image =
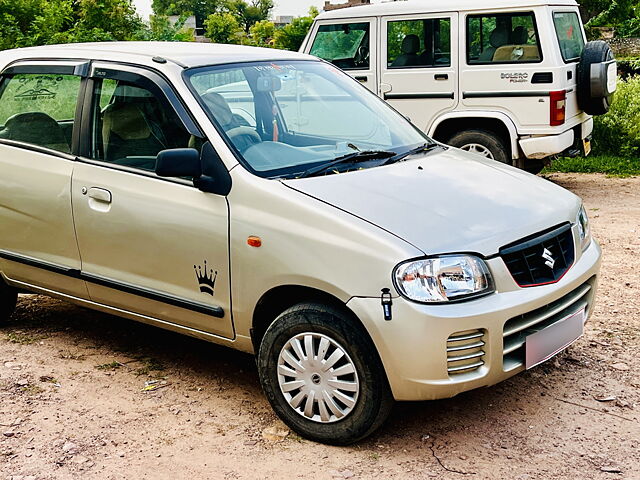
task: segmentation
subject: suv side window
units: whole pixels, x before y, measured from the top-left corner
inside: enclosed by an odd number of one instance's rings
[[[534,15],[532,11],[519,13],[471,15],[467,17],[467,64],[510,63],[533,63],[540,62],[542,58]]]
[[[309,53],[330,62],[344,70],[365,70],[370,68],[370,23],[355,23],[324,25],[320,26]]]
[[[71,140],[81,80],[79,76],[56,74],[15,74],[3,79],[0,89],[0,138],[22,142],[70,154]]]
[[[94,82],[90,153],[92,159],[148,171],[155,171],[157,153],[163,150],[177,148],[200,148],[195,139],[184,128],[177,114],[153,92],[135,84],[113,79],[102,79]]]
[[[387,49],[387,64],[389,68],[432,67],[451,66],[451,22],[449,18],[406,20],[388,22]]]

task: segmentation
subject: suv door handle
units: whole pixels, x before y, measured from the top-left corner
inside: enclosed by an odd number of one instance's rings
[[[112,200],[112,196],[111,192],[105,189],[95,187],[91,187],[93,188],[88,189],[88,197],[97,201],[105,203],[110,204]]]
[[[434,77],[434,79],[439,81],[444,80],[448,80],[449,77],[448,74],[435,74]]]
[[[367,82],[368,80],[368,76],[355,76],[354,79],[362,83],[363,82]]]

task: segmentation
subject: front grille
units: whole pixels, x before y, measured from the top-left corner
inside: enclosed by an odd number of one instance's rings
[[[450,336],[447,341],[447,367],[449,375],[453,375],[472,372],[484,365],[484,357],[485,353],[483,349],[485,344],[484,337],[484,332],[481,330],[469,330],[456,333]]]
[[[574,263],[574,242],[570,224],[566,224],[546,232],[532,236],[500,249],[499,253],[517,284],[521,287],[530,287],[558,282]]]
[[[574,290],[557,300],[545,306],[510,319],[505,323],[503,333],[503,370],[509,371],[525,365],[525,347],[526,337],[586,308],[588,309],[593,297],[593,289],[594,277]]]

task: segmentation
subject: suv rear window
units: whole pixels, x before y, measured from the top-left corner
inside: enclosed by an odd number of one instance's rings
[[[555,29],[563,59],[567,62],[578,60],[582,53],[585,43],[582,31],[580,18],[576,12],[555,12],[553,17]]]
[[[497,14],[473,15],[467,17],[467,64],[508,63],[536,63],[542,60],[534,14],[530,12],[515,12],[506,14]]]
[[[331,62],[343,70],[352,70],[369,69],[369,61],[370,23],[348,23],[345,24],[321,25],[316,36],[310,51],[310,54]]]

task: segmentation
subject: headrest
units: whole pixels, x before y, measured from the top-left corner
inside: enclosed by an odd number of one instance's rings
[[[512,34],[512,38],[511,43],[517,45],[526,45],[528,38],[528,33],[527,29],[523,26],[519,26],[514,29]]]
[[[499,26],[491,33],[490,38],[490,43],[494,48],[498,48],[505,45],[509,43],[510,39],[509,38],[509,33],[507,28],[503,26]]]
[[[228,104],[221,94],[214,92],[207,92],[202,95],[202,98],[213,115],[223,128],[230,126],[233,120],[233,114]]]
[[[418,36],[414,34],[406,35],[403,40],[401,49],[403,54],[417,54],[420,49],[420,40]]]
[[[46,147],[65,152],[69,152],[69,146],[62,130],[58,123],[50,116],[41,112],[29,112],[16,114],[12,116],[5,122],[4,137],[9,139]]]
[[[104,130],[115,133],[123,140],[129,141],[147,139],[151,134],[151,129],[143,114],[137,105],[133,104],[115,104],[108,106],[104,113]]]

